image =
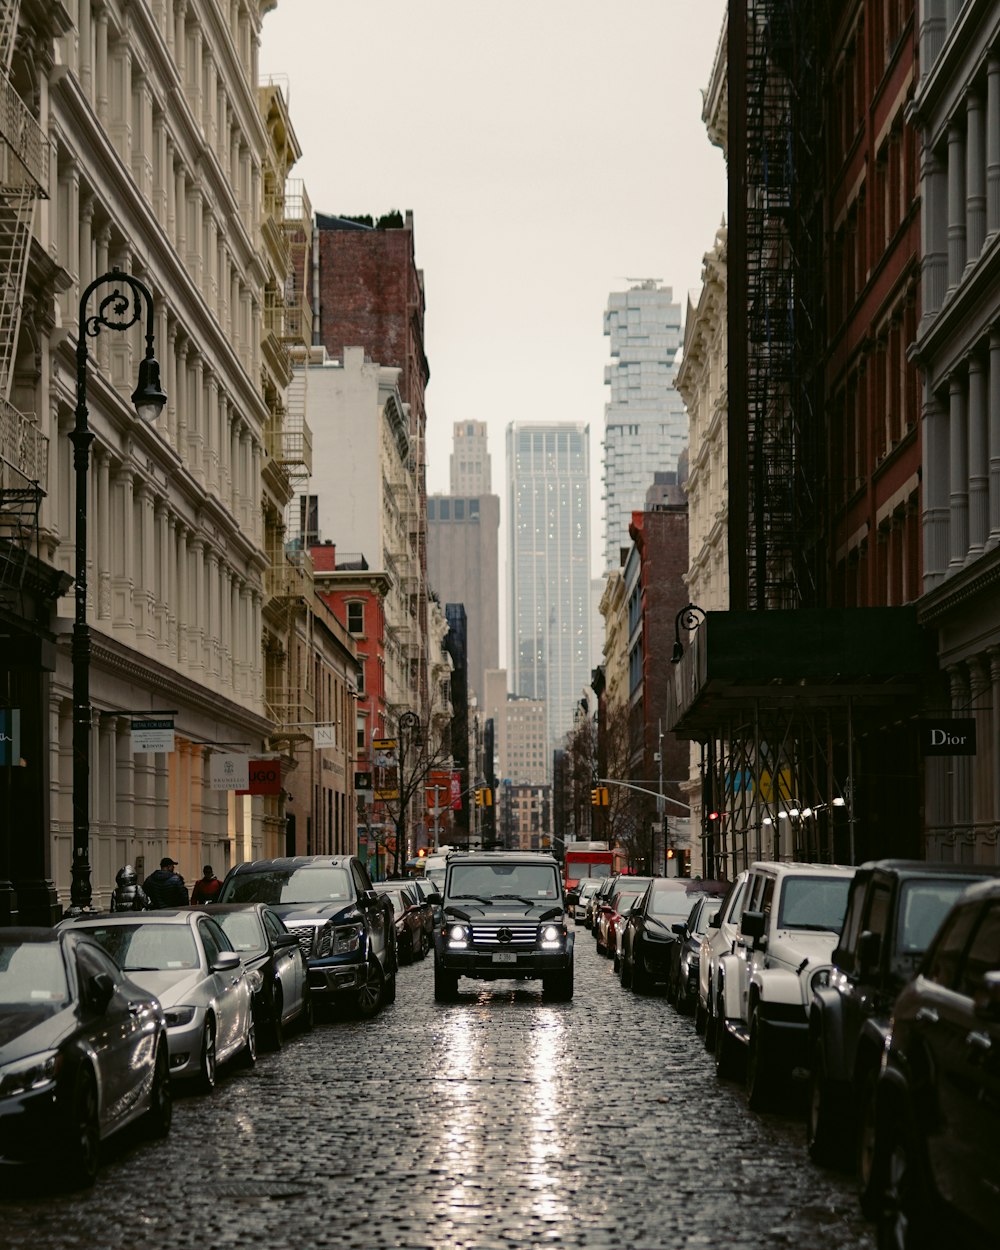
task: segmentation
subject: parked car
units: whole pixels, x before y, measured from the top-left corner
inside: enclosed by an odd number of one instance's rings
[[[572,1000],[574,969],[574,934],[567,929],[559,864],[551,855],[528,852],[501,852],[491,851],[449,857],[443,900],[446,922],[436,935],[434,973],[434,999],[446,1002],[455,999],[460,976],[490,981],[498,979],[541,979],[544,997],[559,1001]]]
[[[1000,1245],[1000,920],[1000,882],[990,881],[971,886],[961,895],[945,919],[916,976],[897,997],[877,1088],[874,1149],[878,1194],[878,1243],[881,1250],[916,1250],[948,1244],[986,1248]]]
[[[602,911],[601,922],[605,927],[604,952],[612,958],[615,972],[619,972],[621,961],[621,940],[628,915],[644,894],[652,879],[629,877],[620,881],[620,888],[613,896],[610,906]]]
[[[202,907],[100,916],[79,915],[62,921],[58,927],[88,934],[106,951],[131,980],[159,999],[165,1015],[172,1078],[196,1080],[204,1092],[214,1090],[218,1065],[239,1056],[248,1067],[256,1062],[256,1032],[252,1001],[261,984],[259,974],[247,970],[219,922]]]
[[[709,920],[718,913],[722,897],[717,893],[698,894],[688,890],[688,901],[695,900],[686,920],[673,923],[672,930],[677,939],[667,947],[666,995],[668,999],[681,1014],[692,1014],[698,995],[699,967],[702,945],[709,932]]]
[[[433,936],[435,928],[443,922],[443,910],[440,903],[430,903],[430,895],[440,893],[440,889],[436,889],[433,882],[428,876],[413,878],[410,883],[430,909],[431,915],[430,944],[433,945]]]
[[[872,1185],[875,1089],[888,1034],[893,1003],[903,986],[913,977],[945,915],[966,887],[987,875],[1000,876],[1000,868],[889,859],[861,864],[851,885],[843,930],[834,954],[830,982],[814,990],[809,1019],[810,1090],[807,1108],[807,1145],[814,1161],[834,1165],[856,1157],[860,1198],[867,1215],[876,1215]]]
[[[246,967],[260,976],[260,987],[253,1000],[258,1036],[264,1037],[273,1049],[280,1049],[283,1043],[286,1026],[299,1020],[306,1029],[313,1026],[312,996],[309,988],[307,962],[296,935],[289,931],[282,920],[265,904],[212,904],[210,913],[226,934]]]
[[[687,893],[687,880],[674,878],[657,878],[650,881],[617,927],[618,947],[615,962],[622,986],[640,993],[649,991],[666,981],[668,950],[677,941],[672,924],[690,914],[692,902]],[[633,880],[623,877],[623,882]]]
[[[582,924],[589,928],[592,922],[588,918],[588,907],[591,899],[596,894],[601,882],[599,878],[587,878],[578,885],[577,900],[572,910],[574,921],[577,925]]]
[[[391,902],[374,890],[366,866],[356,857],[315,855],[260,860],[236,865],[226,874],[219,902],[266,902],[297,937],[308,961],[308,977],[314,1005],[327,1004],[351,1007],[365,1019],[395,998],[396,946]]]
[[[428,948],[424,922],[424,904],[406,883],[389,881],[376,883],[373,888],[388,899],[392,905],[399,964],[408,964],[425,956]]]
[[[602,908],[609,906],[621,874],[613,874],[603,880],[590,901],[589,908],[590,922],[587,927],[591,929],[595,939],[596,948],[599,954],[604,954],[601,941],[601,932],[599,922]]]
[[[129,979],[95,942],[83,931],[0,927],[0,1164],[35,1164],[75,1187],[93,1184],[98,1168],[101,1142],[137,1120],[151,1136],[164,1136],[170,1130],[172,1105],[166,1022],[157,998]]]
[[[695,1009],[695,1030],[703,1034],[707,1050],[714,1050],[715,1038],[714,1007],[717,1000],[719,983],[718,974],[721,955],[734,953],[736,935],[746,884],[749,874],[747,870],[742,870],[730,885],[714,916],[709,917],[707,934],[703,939],[698,964],[698,997]]]
[[[832,954],[843,924],[849,886],[855,871],[853,867],[792,862],[759,862],[752,864],[733,954],[721,956],[716,1011],[716,1070],[721,1077],[735,1075],[745,1058],[746,1091],[751,1109],[766,1108],[782,1084],[799,1068],[805,1073],[808,1056],[808,1011],[814,990],[830,982]]]
[[[640,877],[622,874],[610,892],[602,900],[595,913],[594,928],[596,948],[599,954],[617,960],[617,943],[614,917],[618,915],[617,903],[619,894],[625,893],[630,907],[633,900],[641,895],[652,879],[651,877]]]

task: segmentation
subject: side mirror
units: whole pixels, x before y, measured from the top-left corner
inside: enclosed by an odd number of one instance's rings
[[[110,974],[102,972],[94,975],[89,981],[88,992],[89,1003],[96,1012],[103,1013],[107,1008],[115,992],[115,982]]]
[[[992,971],[985,973],[973,996],[973,1009],[977,1018],[988,1021],[1000,1021],[1000,972]]]
[[[764,935],[765,927],[765,917],[763,912],[748,911],[743,914],[740,924],[740,929],[743,937],[751,939],[755,941]]]
[[[425,901],[435,905],[440,905],[442,901],[441,894],[435,891],[425,896]]]
[[[687,937],[687,925],[682,922],[680,923],[673,923],[671,926],[672,932],[682,937]]]
[[[721,927],[721,911],[716,913],[709,919],[708,926],[710,928],[717,929]]]
[[[865,930],[859,935],[857,951],[857,967],[860,975],[870,975],[873,970],[877,968],[880,959],[881,949],[881,935],[872,931]]]
[[[294,947],[299,945],[299,941],[296,935],[292,933],[282,933],[275,937],[273,944],[276,949]]]
[[[238,953],[234,951],[222,951],[216,957],[211,966],[212,972],[225,972],[234,971],[241,966],[241,959]]]

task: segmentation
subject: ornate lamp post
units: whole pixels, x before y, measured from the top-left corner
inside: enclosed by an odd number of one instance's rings
[[[418,715],[412,711],[406,711],[401,714],[398,721],[399,743],[399,817],[396,830],[396,842],[394,862],[394,874],[397,878],[402,876],[403,857],[405,846],[407,809],[410,798],[405,771],[407,741],[411,739],[415,747],[421,746],[420,722]]]
[[[96,337],[102,327],[123,332],[138,322],[145,306],[146,322],[146,354],[139,367],[138,385],[130,398],[141,421],[155,422],[167,400],[160,386],[159,366],[154,356],[154,307],[151,292],[142,282],[116,268],[94,280],[80,296],[77,350],[77,399],[74,428],[70,435],[73,446],[76,494],[75,538],[75,615],[72,639],[73,692],[73,851],[71,897],[71,911],[89,909],[92,897],[89,851],[89,792],[91,720],[89,677],[91,654],[91,641],[87,617],[87,543],[89,450],[94,436],[89,428],[86,395],[87,337]],[[101,302],[95,315],[88,317],[85,309],[92,293],[106,283],[114,288]]]
[[[698,628],[706,619],[706,614],[701,608],[690,602],[678,611],[675,618],[675,641],[671,659],[671,663],[678,664],[684,655],[684,648],[680,639],[680,630],[683,629],[689,634]]]

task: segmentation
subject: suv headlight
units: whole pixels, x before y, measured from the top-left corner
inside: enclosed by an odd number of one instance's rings
[[[455,949],[463,949],[468,947],[471,937],[471,932],[468,927],[458,924],[454,924],[446,929],[449,948]]]
[[[559,926],[552,924],[546,924],[541,927],[540,934],[540,941],[543,949],[557,949],[561,947],[564,934],[563,929]]]
[[[332,953],[336,955],[350,953],[356,951],[360,948],[361,940],[364,933],[364,927],[359,923],[335,928],[333,938],[333,948]]]
[[[0,1097],[8,1097],[29,1091],[42,1089],[55,1081],[62,1064],[62,1057],[58,1051],[50,1050],[29,1056],[0,1067]]]

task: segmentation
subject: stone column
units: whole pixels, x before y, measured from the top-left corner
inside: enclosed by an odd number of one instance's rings
[[[955,372],[949,380],[949,460],[950,464],[949,487],[949,571],[957,571],[966,561],[969,546],[968,537],[969,486],[968,475],[968,424],[965,379]]]
[[[988,58],[986,132],[987,232],[990,237],[1000,229],[1000,55],[994,53]]]
[[[989,344],[989,499],[990,531],[985,550],[991,550],[1000,543],[1000,326],[995,326],[990,329]]]
[[[200,356],[194,355],[190,368],[192,389],[192,405],[187,434],[187,459],[190,470],[199,482],[204,486],[205,476],[204,453],[204,362]]]
[[[190,647],[191,574],[187,543],[189,530],[178,520],[176,527],[177,531],[176,619],[177,623],[177,633],[176,646],[178,663],[186,667],[188,663]]]
[[[81,293],[96,275],[94,268],[94,249],[93,234],[94,200],[88,193],[82,200],[80,207],[79,236],[79,286]]]
[[[96,238],[96,267],[95,278],[108,272],[110,267],[110,249],[111,227],[109,222],[103,222],[99,229]],[[100,369],[102,373],[107,373],[110,359],[110,340],[113,332],[105,332],[98,335],[93,344],[93,351]],[[74,324],[76,314],[74,310]]]
[[[968,561],[983,555],[989,531],[989,419],[985,360],[977,353],[973,353],[968,360],[968,442],[969,452],[968,481],[969,541]]]
[[[966,259],[965,128],[954,120],[948,127],[948,216],[947,220],[948,256],[948,290],[956,288],[961,279]]]
[[[178,330],[176,352],[176,431],[175,448],[184,464],[188,462],[188,419],[190,408],[189,398],[191,382],[187,365],[189,346],[188,341],[180,336]]]
[[[98,544],[96,614],[98,620],[107,621],[111,620],[111,576],[108,561],[111,556],[111,529],[110,458],[106,449],[98,448],[94,455],[97,472],[97,526]]]
[[[213,677],[220,674],[220,620],[219,597],[220,570],[218,553],[211,547],[206,548],[206,666]]]
[[[186,18],[187,0],[175,0],[174,11],[174,56],[179,78],[183,85],[186,81],[186,64],[187,56],[186,33]]]
[[[991,696],[989,671],[984,655],[970,656],[967,662],[970,684],[970,705],[966,715],[971,715],[976,726],[977,746],[977,756],[968,757],[971,785],[971,819],[977,830],[991,819],[991,780],[987,775],[988,770],[983,764],[990,758]]]
[[[133,470],[130,465],[122,464],[118,468],[111,486],[115,501],[116,524],[112,526],[110,539],[115,556],[112,560],[111,589],[112,627],[116,633],[125,632],[130,640],[134,629],[133,604],[133,594],[135,586],[135,539],[133,485]],[[117,518],[121,518],[120,532]]]
[[[986,233],[986,146],[984,105],[981,96],[971,91],[966,100],[967,121],[966,212],[967,236],[967,265],[974,265],[981,253]]]
[[[93,106],[93,73],[92,18],[91,0],[79,0],[78,22],[79,36],[79,78],[82,92],[86,100]]]
[[[1000,833],[1000,646],[990,646],[987,652],[989,667],[991,694],[989,699],[991,736],[986,770],[990,779],[991,793],[989,812],[994,826],[994,833]]]
[[[155,502],[155,529],[158,551],[156,589],[156,605],[155,610],[157,651],[167,654],[170,645],[169,618],[171,549],[171,528],[167,500],[159,497]]]
[[[192,591],[189,634],[190,642],[190,653],[189,658],[191,666],[199,670],[205,670],[205,600],[204,541],[197,533],[190,540],[189,547],[192,559]]]
[[[166,515],[167,535],[167,561],[166,628],[166,648],[168,656],[178,662],[176,629],[178,604],[178,522],[174,514],[168,510]]]
[[[947,569],[949,552],[949,460],[948,417],[938,397],[925,381],[922,418],[924,457],[924,494],[922,523],[924,544],[924,591],[929,590],[941,582]]]
[[[108,6],[103,0],[98,0],[96,7],[96,48],[95,57],[96,79],[96,111],[99,122],[105,127],[107,126],[109,110],[109,99],[108,95],[109,79],[108,37],[109,21]]]

